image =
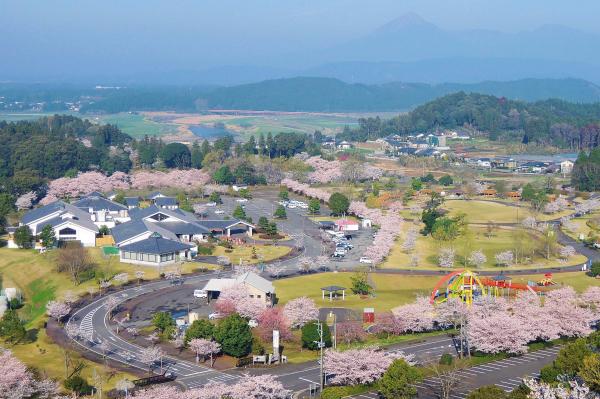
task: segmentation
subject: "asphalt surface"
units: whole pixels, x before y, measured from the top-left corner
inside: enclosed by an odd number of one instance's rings
[[[520,356],[483,364],[461,370],[456,372],[457,380],[455,387],[451,389],[450,398],[455,399],[464,399],[472,390],[485,385],[496,385],[505,391],[510,392],[521,384],[524,378],[535,378],[539,376],[539,371],[543,366],[552,363],[561,347],[551,347]],[[437,377],[429,377],[416,385],[419,398],[428,399],[436,399],[440,397],[441,387],[441,379]],[[378,399],[377,392],[368,393],[350,396],[355,399]]]

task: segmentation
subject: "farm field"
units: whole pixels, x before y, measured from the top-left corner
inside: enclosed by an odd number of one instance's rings
[[[148,118],[141,114],[117,113],[119,114],[98,115],[100,116],[93,117],[93,120],[105,123],[116,125],[125,133],[137,139],[143,138],[145,136],[159,136],[172,135],[177,133],[177,126],[166,123],[160,123]]]

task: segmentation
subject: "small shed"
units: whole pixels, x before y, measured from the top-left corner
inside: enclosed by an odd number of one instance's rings
[[[371,307],[369,308],[364,308],[363,311],[363,322],[366,323],[374,323],[375,321],[375,309]]]
[[[321,288],[322,294],[322,299],[326,299],[325,298],[326,293],[328,293],[329,299],[331,301],[333,301],[333,299],[338,297],[340,291],[342,294],[342,300],[345,300],[345,287],[344,287],[332,285],[330,286],[323,287]]]
[[[357,221],[346,219],[340,219],[335,222],[336,227],[338,231],[358,231],[359,229],[359,225]]]

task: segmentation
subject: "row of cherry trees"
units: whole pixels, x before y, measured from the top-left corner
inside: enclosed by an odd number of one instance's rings
[[[74,197],[88,194],[93,191],[107,192],[117,190],[156,188],[168,187],[182,189],[194,189],[205,185],[210,182],[210,175],[198,169],[181,170],[177,169],[166,172],[154,171],[141,171],[131,174],[116,172],[109,176],[96,171],[79,173],[76,177],[71,178],[65,177],[54,180],[49,183],[46,196],[42,199],[41,203],[46,204],[61,198]]]
[[[302,194],[308,197],[315,198],[319,200],[327,203],[331,195],[330,193],[323,189],[316,188],[312,188],[309,184],[301,183],[295,180],[289,178],[285,178],[281,181],[281,185],[296,193]]]
[[[140,399],[220,399],[224,398],[231,399],[283,399],[289,397],[291,392],[285,389],[281,383],[273,376],[269,374],[261,375],[244,375],[234,384],[228,385],[221,383],[209,383],[202,387],[185,391],[181,391],[173,386],[161,386],[137,392],[133,397]]]
[[[392,310],[392,316],[381,317],[377,324],[376,330],[397,334],[415,332],[431,331],[437,328],[446,328],[453,325],[458,326],[461,320],[467,323],[469,342],[472,348],[487,353],[523,353],[527,351],[527,343],[538,340],[552,340],[561,337],[581,337],[591,333],[591,324],[600,317],[600,287],[592,287],[579,296],[570,286],[547,292],[543,302],[538,296],[528,292],[519,294],[513,301],[502,298],[480,298],[468,309],[461,300],[453,298],[442,304],[433,306],[427,298],[420,297],[413,303],[401,306]]]
[[[352,201],[349,208],[349,212],[366,219],[370,219],[373,223],[379,226],[379,229],[375,235],[373,243],[366,248],[363,254],[375,263],[379,263],[387,257],[394,246],[395,242],[400,234],[403,219],[399,214],[400,209],[403,209],[402,203],[394,202],[390,204],[385,212],[380,209],[374,209],[368,208],[364,202]]]
[[[379,179],[382,175],[382,169],[370,165],[353,159],[343,162],[338,160],[330,161],[324,159],[318,156],[307,158],[304,162],[314,169],[307,177],[308,181],[312,183],[319,183],[323,184],[335,181],[343,180],[356,182],[362,180],[374,180]]]

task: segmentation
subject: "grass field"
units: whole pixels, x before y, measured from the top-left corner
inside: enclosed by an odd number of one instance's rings
[[[64,378],[64,351],[47,337],[43,328],[45,318],[45,306],[48,301],[61,298],[68,289],[79,294],[86,294],[89,288],[97,287],[96,281],[89,281],[76,286],[66,274],[55,272],[55,252],[49,252],[41,255],[32,250],[20,250],[4,248],[0,248],[0,272],[3,287],[17,287],[24,293],[25,305],[20,311],[20,316],[26,323],[26,327],[30,333],[37,338],[31,343],[9,346],[16,356],[28,365],[41,370],[51,378]],[[147,279],[158,278],[158,270],[154,268],[134,266],[120,263],[114,257],[106,259],[101,256],[99,248],[92,248],[90,252],[98,267],[108,274],[129,272],[132,279],[134,270],[143,270]],[[103,376],[107,383],[105,388],[112,388],[118,379],[127,378],[134,379],[134,376],[115,372],[95,363],[84,360],[86,367],[81,375],[90,378],[94,369]],[[201,266],[200,264],[185,263],[183,270],[188,272]],[[72,358],[77,359],[81,358],[75,353],[71,353]]]
[[[490,222],[499,223],[519,223],[528,216],[532,216],[531,212],[528,208],[507,205],[495,202],[480,200],[447,200],[441,207],[449,211],[451,216],[461,213],[466,214],[469,223],[486,223]]]
[[[480,270],[510,270],[510,267],[499,267],[495,265],[495,255],[500,252],[514,248],[515,242],[513,236],[513,229],[509,227],[499,227],[494,230],[492,237],[487,236],[486,226],[469,225],[468,233],[460,237],[451,244],[447,242],[437,241],[430,236],[418,235],[415,252],[419,257],[418,269],[439,270],[437,257],[441,248],[452,246],[455,250],[457,255],[456,267],[465,267],[457,260],[462,257],[468,257],[472,251],[481,250],[486,255],[487,261]],[[402,238],[395,245],[385,262],[380,267],[384,269],[413,269],[411,262],[412,255],[402,251]],[[555,259],[547,259],[536,254],[530,263],[513,266],[522,269],[531,269],[581,264],[588,258],[582,255],[573,256],[569,260],[560,263]],[[403,226],[404,234],[410,228],[410,224],[406,222]]]
[[[352,273],[340,272],[338,273],[323,273],[278,280],[274,282],[280,306],[290,300],[303,295],[313,299],[319,307],[343,307],[361,311],[365,307],[374,307],[376,312],[384,312],[401,305],[412,302],[419,295],[429,296],[433,288],[442,276],[419,276],[398,274],[370,273],[371,284],[375,287],[375,297],[363,298],[357,295],[352,294],[350,289]],[[571,286],[580,293],[590,286],[600,286],[600,280],[588,276],[582,272],[554,273],[554,281],[558,284]],[[347,288],[345,300],[338,299],[330,302],[328,298],[322,299],[320,288],[329,285],[339,285]],[[530,281],[539,281],[544,277],[543,273],[527,275],[512,275],[514,283],[526,283]]]
[[[257,258],[253,260],[252,245],[246,246],[237,246],[230,252],[226,252],[226,248],[221,246],[216,246],[213,255],[216,256],[227,256],[234,265],[240,264],[240,259],[244,262],[252,264],[260,262],[261,260],[266,261],[270,261],[285,256],[291,251],[291,247],[279,245],[278,246],[268,245],[255,245]]]

